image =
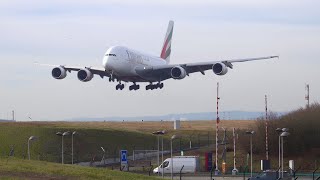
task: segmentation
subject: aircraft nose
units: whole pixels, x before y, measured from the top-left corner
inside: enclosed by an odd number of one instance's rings
[[[103,60],[103,66],[106,70],[107,69],[108,63],[108,57],[104,57]]]

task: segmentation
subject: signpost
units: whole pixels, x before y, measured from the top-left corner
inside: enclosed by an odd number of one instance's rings
[[[120,155],[121,167],[125,167],[123,169],[124,171],[128,171],[128,163],[127,154],[127,150],[121,150]]]

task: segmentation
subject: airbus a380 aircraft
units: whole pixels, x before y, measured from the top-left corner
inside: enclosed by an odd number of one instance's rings
[[[150,84],[146,86],[146,90],[161,89],[164,87],[162,81],[172,78],[175,79],[182,79],[192,73],[199,72],[204,75],[206,70],[212,70],[217,75],[224,75],[228,72],[228,68],[233,68],[232,63],[237,62],[243,62],[248,61],[269,59],[279,57],[277,56],[272,56],[253,58],[230,60],[224,60],[208,62],[177,64],[170,64],[171,46],[174,22],[170,20],[161,53],[160,57],[147,55],[123,46],[114,46],[109,48],[105,54],[103,60],[103,67],[99,68],[91,67],[76,67],[63,65],[55,67],[52,71],[52,76],[56,79],[62,79],[67,76],[67,72],[76,71],[78,79],[83,82],[89,82],[95,75],[99,75],[101,78],[108,77],[110,82],[117,80],[116,90],[123,90],[125,85],[121,82],[132,82],[133,84],[129,86],[129,90],[136,90],[141,87],[135,83],[142,82],[149,82]]]

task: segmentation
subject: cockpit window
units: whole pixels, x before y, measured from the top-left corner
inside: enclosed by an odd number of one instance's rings
[[[116,54],[107,54],[104,56],[116,56]]]

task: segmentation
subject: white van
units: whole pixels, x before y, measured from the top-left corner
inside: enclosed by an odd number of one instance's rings
[[[200,170],[200,164],[199,157],[197,156],[176,156],[174,157],[173,158],[173,166],[172,166],[171,162],[171,158],[167,158],[161,165],[153,170],[153,173],[162,173],[162,169],[163,171],[163,173],[171,173],[171,167],[173,167],[173,174],[174,173],[179,173],[183,165],[182,173],[194,173]]]

